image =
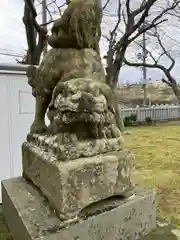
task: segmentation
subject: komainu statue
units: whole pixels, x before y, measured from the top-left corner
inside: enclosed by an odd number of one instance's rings
[[[35,118],[28,135],[27,140],[23,145],[23,174],[26,179],[30,179],[42,192],[47,198],[58,214],[63,221],[77,217],[88,205],[113,196],[128,196],[132,194],[133,186],[131,179],[131,161],[133,157],[129,151],[123,150],[123,141],[120,130],[118,126],[118,117],[116,111],[117,107],[113,92],[110,86],[106,83],[106,79],[99,52],[99,43],[101,35],[100,27],[102,16],[101,0],[73,0],[64,12],[61,18],[54,23],[48,42],[52,48],[43,59],[39,67],[29,66],[27,73],[29,83],[32,87],[32,91],[36,101],[36,107]],[[45,116],[46,112],[51,123],[47,126],[45,124]]]
[[[100,26],[102,15],[102,11],[99,0],[88,0],[84,1],[80,0],[75,0],[71,2],[61,18],[55,22],[52,28],[52,34],[49,38],[48,42],[53,48],[49,51],[37,70],[35,66],[30,66],[27,72],[29,83],[33,89],[33,94],[36,98],[36,111],[35,120],[31,128],[31,132],[42,132],[46,131],[44,120],[45,114],[51,100],[54,89],[57,95],[57,90],[56,85],[60,86],[60,82],[65,82],[74,79],[76,82],[78,78],[85,78],[90,79],[96,82],[100,82],[105,83],[105,78],[99,54],[99,42],[101,35]]]
[[[33,88],[33,94],[36,99],[36,110],[35,119],[31,129],[31,133],[41,133],[47,131],[44,120],[47,109],[49,107],[48,117],[50,117],[51,125],[48,130],[53,132],[62,131],[75,131],[80,124],[82,131],[76,130],[78,135],[81,131],[89,137],[101,138],[104,137],[118,137],[120,133],[116,125],[115,102],[113,93],[111,89],[106,83],[105,76],[99,53],[100,30],[100,26],[102,15],[102,11],[99,0],[76,0],[71,2],[61,18],[55,22],[52,28],[52,34],[49,38],[49,43],[53,48],[47,54],[37,69],[33,66],[29,67],[28,72],[29,83]],[[55,101],[57,96],[59,100],[59,107]],[[57,108],[59,112],[56,116],[52,116],[57,112]],[[59,116],[59,122],[57,119]]]

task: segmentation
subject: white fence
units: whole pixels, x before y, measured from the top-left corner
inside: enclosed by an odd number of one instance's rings
[[[135,108],[121,108],[121,115],[123,118],[127,116],[129,116],[133,114],[136,114],[137,118],[137,122],[142,122],[146,121],[146,118],[149,117],[153,120],[155,121],[172,120],[180,119],[180,105],[155,105],[157,106],[148,107],[144,107],[142,108],[138,106]]]

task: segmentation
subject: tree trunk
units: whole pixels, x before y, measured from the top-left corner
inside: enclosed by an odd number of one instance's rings
[[[34,25],[34,22],[35,20],[32,13],[30,8],[27,2],[25,0],[24,11],[23,22],[25,26],[26,36],[28,48],[27,52],[27,56],[26,56],[24,61],[22,62],[25,64],[37,65],[39,64],[41,55],[45,46],[47,42],[47,32],[46,28],[42,27],[39,24],[38,27],[38,32]],[[34,4],[34,0],[32,2],[32,4]],[[38,44],[37,41],[37,37],[38,39]]]
[[[116,50],[115,61],[113,58],[112,52],[109,52],[107,55],[107,60],[106,77],[107,83],[114,91],[117,86],[119,78],[120,71],[123,64],[124,57],[128,46],[126,40],[123,40],[121,46]],[[122,117],[121,116],[121,112],[118,104],[116,104],[116,110],[115,108],[117,119],[117,124],[123,135],[124,132],[124,122]],[[115,97],[116,99],[116,94]],[[117,100],[116,102],[118,102]],[[115,92],[114,93],[115,95]]]
[[[124,42],[123,44],[122,42],[122,47],[119,48],[116,52],[116,54],[114,64],[114,68],[113,83],[112,81],[113,86],[115,86],[116,87],[118,83],[120,71],[122,67],[125,54],[128,46],[126,42]]]
[[[180,88],[179,88],[175,79],[170,73],[169,71],[165,71],[165,74],[168,79],[169,80],[166,80],[162,81],[169,85],[172,89],[176,97],[178,104],[180,104]]]
[[[180,90],[178,86],[177,87],[177,83],[175,86],[172,86],[172,89],[176,97],[178,104],[180,104]]]

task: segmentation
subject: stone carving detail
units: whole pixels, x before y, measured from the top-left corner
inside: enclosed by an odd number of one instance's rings
[[[88,205],[116,195],[126,196],[132,193],[133,185],[131,179],[131,172],[133,156],[129,153],[124,151],[121,132],[118,126],[118,120],[116,112],[117,107],[112,88],[107,84],[99,52],[100,28],[102,13],[100,0],[73,0],[69,5],[60,19],[55,22],[52,28],[52,34],[49,38],[49,44],[53,47],[46,55],[38,68],[30,66],[27,72],[29,83],[32,87],[32,92],[36,99],[36,109],[35,118],[27,138],[27,142],[23,144],[23,173],[25,178],[31,180],[42,192],[47,198],[57,212],[61,219],[66,220],[75,217]],[[51,125],[46,126],[44,120],[46,111]]]

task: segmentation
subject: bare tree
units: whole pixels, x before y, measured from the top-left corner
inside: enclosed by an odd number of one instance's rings
[[[128,60],[125,58],[124,59],[125,64],[130,65],[128,66],[140,67],[144,66],[148,68],[160,69],[164,73],[166,78],[162,77],[162,82],[167,84],[170,88],[171,87],[177,99],[178,103],[180,103],[180,89],[177,83],[175,78],[172,75],[172,69],[174,68],[175,64],[175,60],[172,56],[170,51],[167,50],[162,41],[162,37],[158,32],[157,27],[153,33],[149,33],[152,37],[156,38],[159,45],[161,49],[161,51],[158,57],[156,57],[153,55],[153,51],[151,51],[147,50],[148,55],[150,58],[152,63],[134,62],[132,62]],[[169,66],[167,68],[165,65],[164,63],[163,65],[161,60],[163,56],[171,62]]]
[[[28,48],[27,53],[21,63],[27,64],[38,65],[42,54],[43,50],[47,43],[47,39],[48,35],[47,27],[50,23],[54,22],[53,16],[47,4],[46,9],[47,12],[50,18],[49,22],[43,23],[38,23],[37,18],[38,15],[35,6],[35,0],[24,0],[24,11],[23,22],[25,26],[26,36]],[[63,4],[59,6],[58,4],[57,6],[56,0],[53,0],[49,3],[51,4],[53,3],[56,7],[56,11],[58,11],[60,15],[61,14],[61,10],[63,6],[69,3],[69,1],[68,0]],[[43,0],[38,0],[38,3],[41,4],[43,3]]]
[[[116,24],[114,28],[110,32],[110,36],[105,38],[107,38],[109,43],[108,49],[106,57],[107,63],[106,71],[108,84],[112,86],[116,86],[118,82],[118,77],[122,66],[123,66],[125,54],[130,44],[136,40],[140,36],[145,32],[156,27],[167,20],[165,17],[167,13],[168,13],[175,9],[180,3],[180,1],[176,0],[172,1],[173,2],[168,1],[167,7],[161,9],[160,11],[149,18],[150,13],[152,8],[154,7],[156,3],[160,2],[160,0],[145,0],[141,2],[137,8],[132,10],[132,6],[131,5],[133,1],[129,0],[125,0],[125,8],[121,1],[123,0],[118,0],[118,8],[117,15],[118,19]],[[122,20],[125,25],[125,31],[120,33],[121,35],[118,40],[117,34]]]
[[[37,14],[36,10],[34,6],[34,0],[25,0],[23,22],[25,26],[26,34],[28,49],[27,54],[24,60],[24,63],[27,64],[32,64],[36,65],[39,63],[41,54],[43,50],[46,43],[47,34],[47,30],[39,24],[38,24],[36,20]],[[37,41],[37,36],[38,38],[38,44]]]

